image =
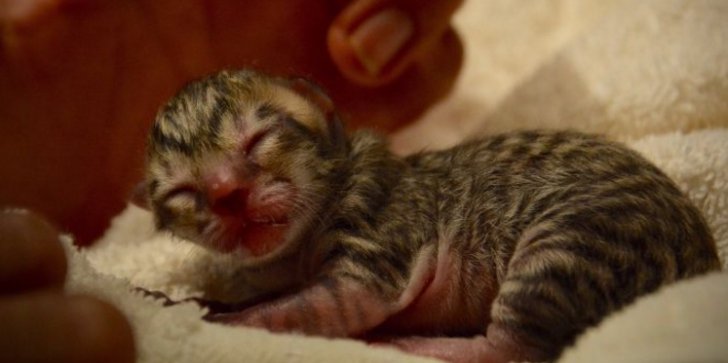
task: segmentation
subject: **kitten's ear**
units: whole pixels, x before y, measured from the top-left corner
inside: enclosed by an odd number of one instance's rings
[[[130,202],[138,207],[146,210],[150,210],[147,193],[147,182],[143,181],[137,184],[133,189],[130,198]]]
[[[336,108],[333,102],[326,92],[317,84],[303,77],[293,77],[288,80],[290,88],[318,107],[326,117],[329,136],[333,144],[337,147],[345,147],[347,141],[344,125],[337,113]]]
[[[327,115],[330,113],[335,112],[335,107],[333,102],[326,92],[317,84],[303,77],[293,77],[288,79],[289,85],[290,88],[314,104]]]

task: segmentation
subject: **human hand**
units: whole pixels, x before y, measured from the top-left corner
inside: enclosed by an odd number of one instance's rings
[[[345,5],[328,30],[328,43],[330,55],[343,76],[354,84],[374,86],[388,83],[397,79],[414,64],[421,64],[433,59],[443,50],[448,57],[460,57],[459,41],[451,25],[451,18],[456,9],[462,4],[462,0],[364,0],[350,1],[346,0],[338,2]],[[447,68],[438,71],[447,73]],[[429,70],[436,72],[437,68]]]
[[[0,325],[0,362],[28,363],[55,362],[61,363],[68,362],[81,363],[104,362],[117,363],[134,361],[134,346],[130,328],[121,314],[109,305],[90,297],[65,295],[62,290],[66,267],[65,255],[58,239],[58,232],[41,218],[28,212],[15,210],[0,211]]]
[[[5,175],[0,180],[0,202],[24,206],[43,213],[74,234],[81,243],[87,243],[99,236],[112,216],[122,209],[131,187],[140,178],[146,132],[158,106],[187,81],[223,68],[255,67],[273,73],[306,75],[327,87],[349,125],[390,130],[409,122],[448,91],[461,64],[461,44],[449,26],[449,18],[459,1],[371,0],[341,1],[275,0],[244,1],[230,0],[6,0],[0,4],[0,116],[0,165]],[[384,4],[395,4],[398,11],[411,12],[413,28],[404,51],[394,51],[387,31],[355,31],[365,17],[383,9]],[[366,55],[366,68],[356,58],[357,53]],[[393,61],[384,61],[388,53],[395,54]],[[348,44],[357,44],[357,51]]]

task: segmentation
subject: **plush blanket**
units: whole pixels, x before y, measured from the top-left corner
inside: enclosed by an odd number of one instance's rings
[[[656,0],[639,2],[626,0],[558,0],[523,2],[508,0],[472,0],[466,3],[456,19],[467,49],[464,71],[452,95],[411,127],[394,136],[393,145],[400,152],[449,146],[467,137],[520,128],[569,128],[604,134],[627,143],[665,170],[703,211],[715,235],[724,265],[728,257],[728,25],[728,2],[721,0]],[[199,319],[204,312],[191,303],[162,308],[161,303],[131,291],[133,285],[166,292],[176,298],[245,289],[234,285],[235,262],[154,232],[149,214],[132,206],[115,220],[105,237],[92,248],[80,252],[67,243],[70,262],[67,290],[94,294],[118,306],[127,315],[134,327],[140,362],[388,362],[420,362],[433,361],[345,339],[332,340],[210,324]],[[717,273],[675,284],[645,297],[586,332],[561,358],[560,362],[715,362],[728,360],[728,273]]]

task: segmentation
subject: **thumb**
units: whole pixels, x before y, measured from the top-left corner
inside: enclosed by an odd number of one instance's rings
[[[352,82],[367,86],[377,86],[391,82],[405,71],[412,64],[428,57],[429,53],[434,51],[447,32],[451,31],[450,22],[452,16],[463,0],[354,0],[348,4],[332,23],[328,33],[328,48],[332,59],[342,74]]]

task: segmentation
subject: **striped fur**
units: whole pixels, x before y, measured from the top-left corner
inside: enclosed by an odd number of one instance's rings
[[[290,181],[301,191],[292,223],[283,247],[250,266],[258,284],[304,291],[278,302],[278,310],[263,306],[249,310],[237,319],[254,316],[260,326],[325,335],[358,335],[378,327],[401,329],[409,333],[462,335],[483,334],[490,324],[526,347],[523,358],[551,360],[582,331],[638,297],[674,281],[719,269],[715,245],[705,221],[696,208],[661,171],[633,151],[602,138],[569,131],[529,131],[508,133],[468,142],[445,151],[419,153],[402,159],[391,154],[382,138],[361,130],[342,143],[333,138],[331,116],[301,95],[286,89],[285,81],[249,71],[224,72],[188,86],[161,110],[150,136],[148,182],[150,199],[159,227],[204,244],[198,225],[212,217],[202,198],[193,192],[200,184],[195,180],[208,161],[235,158],[239,145],[235,135],[245,129],[272,122],[283,127],[267,140],[257,167]],[[417,297],[410,294],[429,282],[417,280],[422,261],[447,264],[446,291],[428,318],[417,322],[396,322],[398,316]],[[168,198],[182,185],[192,185],[192,196],[176,204]],[[274,313],[281,310],[291,311],[284,316]]]

